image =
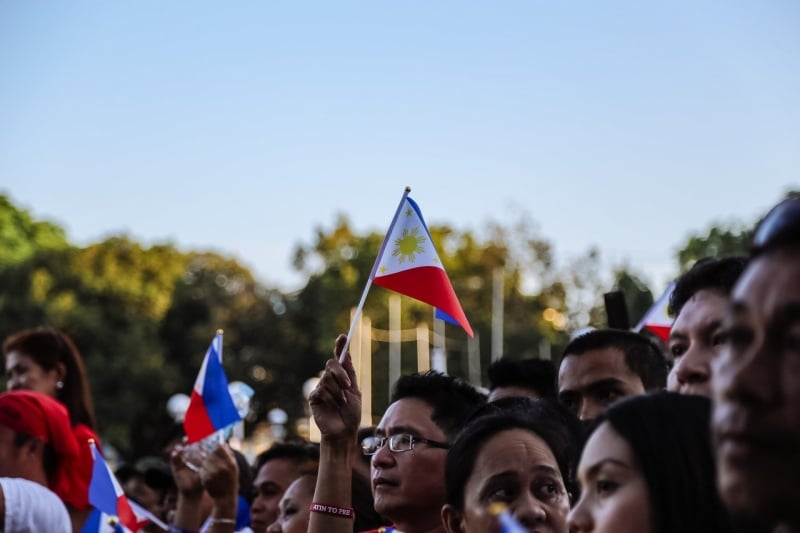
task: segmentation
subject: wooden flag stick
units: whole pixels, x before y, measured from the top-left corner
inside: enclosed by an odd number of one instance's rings
[[[347,339],[339,358],[339,362],[343,362],[348,349],[358,321],[361,315],[367,295],[370,289],[380,261],[387,245],[387,243],[407,197],[411,191],[411,187],[406,186],[400,202],[384,239],[380,248],[363,292],[359,303],[352,317]]]

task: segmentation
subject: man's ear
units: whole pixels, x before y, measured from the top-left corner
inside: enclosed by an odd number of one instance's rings
[[[44,455],[44,449],[46,445],[43,441],[37,438],[29,438],[19,447],[20,453],[25,456],[30,457],[34,457],[40,460]]]
[[[455,509],[452,505],[446,504],[442,507],[441,514],[441,520],[447,533],[462,533],[465,531],[463,521],[463,514]]]

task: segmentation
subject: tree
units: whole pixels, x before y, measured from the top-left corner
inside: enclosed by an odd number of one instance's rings
[[[626,267],[619,267],[614,273],[615,287],[622,292],[625,298],[627,311],[631,326],[634,326],[652,306],[654,302],[654,297],[651,291],[641,278]]]
[[[29,212],[16,207],[6,195],[0,195],[0,269],[25,261],[37,252],[47,250],[59,250],[68,247],[64,230],[57,225],[50,222],[34,220]]]
[[[705,257],[719,257],[740,255],[747,255],[752,237],[751,229],[755,227],[756,221],[746,224],[739,221],[735,221],[730,223],[711,225],[705,234],[692,234],[678,251],[677,256],[680,272],[685,272],[698,260]],[[800,196],[800,190],[789,190],[784,194],[783,199]],[[758,217],[758,221],[765,216],[766,212]]]
[[[493,223],[488,226],[487,236],[481,238],[471,231],[459,232],[448,226],[429,226],[430,231],[440,257],[474,331],[480,334],[480,349],[483,369],[489,364],[492,315],[492,278],[497,268],[502,272],[505,309],[504,351],[512,358],[537,356],[542,339],[561,345],[567,340],[563,329],[541,319],[543,310],[552,307],[564,310],[565,294],[553,271],[549,244],[536,234],[535,225],[524,219],[510,229]],[[312,244],[298,246],[294,254],[296,268],[310,277],[307,285],[294,297],[295,322],[315,339],[315,355],[309,356],[322,362],[328,357],[336,334],[348,330],[351,311],[359,301],[384,235],[375,233],[364,236],[354,235],[345,216],[338,216],[331,230],[317,229]],[[373,326],[380,329],[388,326],[388,291],[378,288],[370,291],[364,311],[372,320]],[[373,385],[376,389],[375,399],[377,407],[389,385],[385,378],[387,374],[388,346],[377,344],[373,360]],[[433,312],[429,306],[404,297],[402,307],[404,328],[423,322],[431,326]],[[467,338],[459,334],[460,341],[448,344],[448,372],[466,376]],[[522,287],[534,277],[540,292],[534,295],[526,294]],[[404,371],[412,371],[414,366],[404,366]]]
[[[738,255],[746,255],[748,250],[751,237],[750,231],[746,229],[740,224],[736,223],[729,226],[712,226],[705,235],[692,234],[678,252],[678,260],[680,272],[685,272],[698,260],[705,257],[718,257]]]

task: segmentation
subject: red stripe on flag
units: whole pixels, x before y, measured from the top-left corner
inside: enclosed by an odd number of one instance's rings
[[[669,336],[671,330],[671,326],[665,326],[645,324],[645,328],[647,329],[656,335],[665,342],[668,342]]]
[[[122,524],[131,531],[138,531],[139,523],[138,519],[128,502],[127,498],[124,494],[118,497],[117,506],[118,518],[121,524]]]
[[[186,412],[184,420],[184,428],[189,444],[194,443],[210,435],[216,431],[207,411],[202,396],[195,390],[193,390],[190,399],[190,403]]]
[[[462,328],[472,337],[473,332],[465,315],[446,273],[442,268],[430,266],[423,266],[383,276],[376,276],[373,280],[375,284],[410,297],[440,309],[457,321]]]

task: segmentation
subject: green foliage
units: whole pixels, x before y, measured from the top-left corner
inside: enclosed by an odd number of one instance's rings
[[[624,294],[630,325],[634,326],[652,306],[654,302],[654,297],[652,293],[645,283],[635,274],[626,268],[618,268],[614,274],[615,282],[615,287]]]
[[[0,194],[0,269],[19,263],[28,259],[38,251],[63,249],[68,246],[64,230],[53,223],[42,221],[35,221],[27,211],[14,206],[8,197]]]
[[[224,364],[230,381],[243,380],[256,390],[249,425],[264,420],[269,409],[280,406],[293,420],[306,414],[301,384],[321,371],[337,334],[347,331],[385,234],[381,233],[355,234],[346,216],[340,215],[329,228],[317,227],[310,242],[296,245],[293,265],[309,279],[302,289],[289,295],[258,283],[250,271],[231,258],[212,253],[184,252],[169,244],[147,247],[126,236],[116,236],[82,248],[68,244],[63,230],[53,223],[37,221],[0,195],[0,332],[4,337],[20,329],[49,324],[69,332],[82,352],[90,376],[101,437],[121,449],[136,454],[157,452],[161,433],[170,422],[165,412],[166,400],[176,392],[189,393],[208,345],[218,327],[224,329]],[[538,357],[547,345],[556,357],[568,340],[568,331],[588,325],[602,326],[605,320],[601,295],[609,289],[597,250],[591,249],[557,268],[550,243],[539,235],[535,224],[524,215],[508,226],[490,222],[482,233],[441,226],[429,227],[436,247],[478,339],[484,381],[491,352],[493,295],[496,272],[501,276],[504,313],[503,355],[510,358]],[[744,252],[747,235],[740,226],[718,227],[691,237],[678,254],[682,269],[700,257]],[[613,273],[614,285],[625,293],[631,322],[635,322],[653,302],[653,296],[637,274],[626,266]],[[385,405],[388,387],[388,344],[375,341],[373,345],[373,396],[376,413]],[[460,328],[446,326],[448,368],[451,374],[467,377],[467,337]],[[390,291],[373,286],[363,310],[375,329],[387,330]],[[409,329],[420,323],[432,328],[433,312],[428,305],[402,298],[402,328]],[[404,345],[404,372],[415,369],[415,346]]]
[[[559,348],[568,340],[565,331],[542,319],[542,311],[549,307],[565,312],[566,294],[553,269],[550,245],[537,235],[531,222],[523,218],[509,229],[497,224],[490,224],[485,238],[468,231],[460,232],[446,226],[433,226],[429,228],[443,264],[473,328],[479,338],[482,369],[488,367],[491,350],[492,298],[494,272],[499,269],[503,277],[504,321],[504,353],[513,358],[536,357],[543,339]],[[312,244],[298,246],[294,254],[296,268],[310,277],[308,283],[296,296],[298,314],[292,317],[313,338],[318,360],[329,355],[335,335],[349,329],[351,311],[358,304],[384,235],[373,233],[366,236],[354,235],[345,216],[339,216],[330,230],[317,229]],[[379,412],[388,387],[388,346],[384,343],[373,342],[373,397]],[[447,326],[448,372],[466,377],[467,338],[459,328]],[[374,286],[366,299],[364,314],[370,318],[375,329],[388,329],[388,300],[391,292]],[[402,298],[402,328],[408,329],[422,323],[432,328],[432,308],[408,298]],[[523,286],[532,280],[540,287],[540,293],[528,295]],[[408,358],[403,370],[413,370],[415,362]]]
[[[712,226],[705,235],[692,235],[685,244],[678,252],[679,271],[683,272],[687,270],[698,260],[705,257],[719,257],[737,255],[746,255],[751,237],[750,232],[738,224],[726,227]]]
[[[755,227],[757,220],[748,223],[734,222],[726,224],[711,225],[705,234],[692,234],[684,245],[678,250],[677,257],[680,272],[685,272],[698,260],[705,257],[719,257],[739,255],[747,255],[752,236],[751,229]],[[800,190],[789,190],[784,194],[783,199],[800,196]],[[758,221],[765,216],[766,212],[758,217]]]

